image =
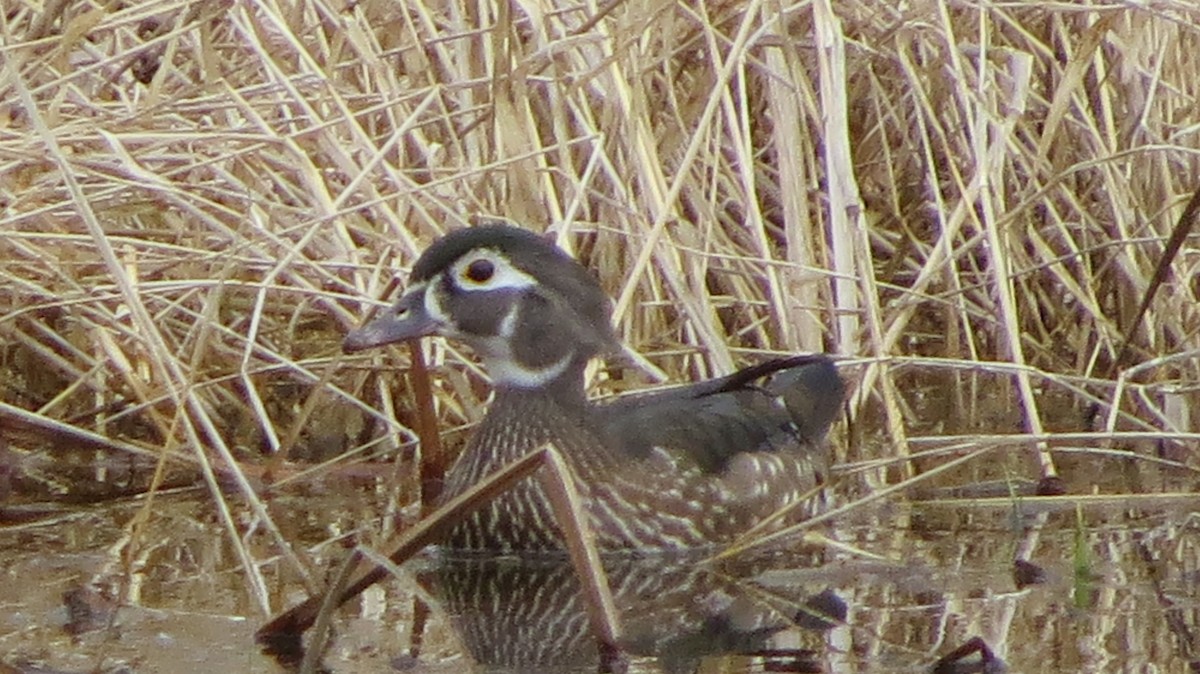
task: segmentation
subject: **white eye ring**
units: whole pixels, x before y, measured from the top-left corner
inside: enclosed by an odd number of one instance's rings
[[[537,282],[531,275],[513,266],[500,252],[489,249],[477,250],[455,262],[451,269],[451,277],[460,289],[467,292],[490,291],[501,289],[521,290],[535,286]]]
[[[495,272],[495,266],[488,258],[479,258],[471,261],[467,265],[463,270],[461,278],[466,282],[477,285],[482,285],[491,280]]]

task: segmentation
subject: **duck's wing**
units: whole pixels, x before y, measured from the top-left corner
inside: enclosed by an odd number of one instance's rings
[[[720,473],[737,454],[744,452],[815,452],[840,410],[845,388],[832,360],[822,355],[807,355],[769,361],[716,379],[650,393],[622,397],[597,404],[595,417],[606,440],[632,458],[645,458],[657,449],[694,462],[703,472]]]

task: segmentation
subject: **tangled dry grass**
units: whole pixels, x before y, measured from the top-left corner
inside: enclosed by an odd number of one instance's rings
[[[1016,440],[1040,450],[1175,438],[1186,450],[1174,460],[1196,464],[1200,253],[1193,237],[1170,259],[1169,276],[1140,323],[1134,315],[1200,172],[1200,9],[1190,0],[1139,3],[735,2],[476,3],[313,0],[9,3],[0,22],[0,369],[0,422],[13,448],[62,454],[82,445],[203,465],[213,494],[227,470],[258,513],[270,518],[241,469],[263,457],[388,452],[413,438],[404,382],[378,370],[405,364],[403,352],[342,358],[338,343],[433,237],[486,215],[548,230],[595,269],[617,301],[615,320],[644,381],[710,375],[771,353],[826,349],[847,357],[858,384],[850,416],[882,429],[887,450],[853,445],[843,452],[878,483],[909,476],[915,465],[895,458],[953,445],[967,432]],[[439,415],[448,428],[477,419],[484,394],[464,355],[437,344]],[[978,397],[1003,399],[1016,416],[979,410]],[[615,370],[598,378],[599,390],[626,386]],[[1042,475],[1053,474],[1055,454],[1038,451]],[[1115,357],[1126,337],[1134,346],[1123,363]]]

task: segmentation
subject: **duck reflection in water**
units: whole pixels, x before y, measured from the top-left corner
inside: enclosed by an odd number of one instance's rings
[[[770,653],[786,660],[781,671],[821,671],[812,660],[813,651],[791,650],[782,655],[770,649],[772,637],[785,631],[802,632],[805,645],[815,649],[823,646],[818,633],[844,621],[847,607],[830,590],[807,596],[800,588],[786,597],[775,587],[770,592],[748,580],[686,561],[632,559],[607,560],[606,568],[624,630],[621,646],[630,656],[653,658],[661,671],[671,674],[697,671],[703,658],[722,655]],[[553,672],[596,671],[601,662],[596,641],[590,628],[580,584],[569,562],[555,559],[540,561],[474,557],[448,557],[419,578],[442,602],[466,652],[487,671]]]

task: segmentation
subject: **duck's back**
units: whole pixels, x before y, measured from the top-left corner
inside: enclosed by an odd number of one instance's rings
[[[812,516],[821,507],[820,487],[825,481],[831,457],[823,438],[841,406],[844,386],[831,360],[822,356],[806,356],[764,363],[718,379],[617,400],[599,405],[596,416],[609,444],[625,458],[611,479],[597,482],[593,520],[606,522],[601,528],[610,541],[625,539],[642,547],[689,548],[726,543],[780,509],[804,500],[786,521]]]

